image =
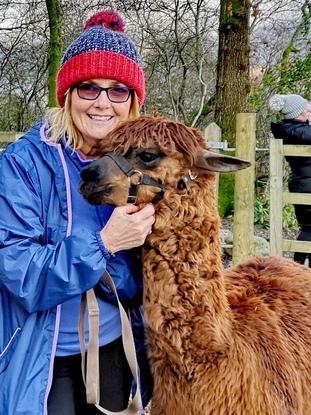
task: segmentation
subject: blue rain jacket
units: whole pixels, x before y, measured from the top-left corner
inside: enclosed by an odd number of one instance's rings
[[[128,305],[140,298],[142,286],[140,268],[133,260],[129,266],[128,261],[119,256],[115,259],[110,257],[103,244],[99,234],[84,229],[77,235],[71,235],[71,221],[72,217],[67,169],[61,144],[46,142],[43,123],[39,123],[16,142],[10,145],[0,158],[0,415],[47,415],[47,400],[52,381],[53,361],[55,353],[61,308],[61,303],[95,286],[101,278],[107,266],[116,284],[121,300]],[[139,359],[146,366],[142,319],[135,318],[133,322],[140,341],[139,349],[142,353]],[[106,295],[107,301],[115,300],[103,284],[99,284],[103,295]],[[152,385],[148,370],[144,365],[143,370],[147,384]],[[144,396],[145,404],[150,397],[151,387]],[[140,312],[132,315],[141,316]]]

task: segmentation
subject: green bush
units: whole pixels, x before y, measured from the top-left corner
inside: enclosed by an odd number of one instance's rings
[[[292,205],[285,205],[283,209],[283,227],[286,231],[287,230],[294,228],[298,228],[298,225],[297,220],[295,215],[294,206]]]
[[[254,224],[260,227],[265,228],[269,228],[270,224],[269,221],[270,207],[270,203],[268,193],[264,193],[259,196],[256,196],[254,204]],[[283,209],[283,229],[288,230],[293,228],[297,228],[298,224],[296,218],[293,205],[286,205]]]
[[[234,209],[234,184],[235,178],[234,174],[229,174],[219,174],[218,199],[218,207],[219,215],[223,218],[232,214]]]
[[[256,197],[254,203],[254,224],[260,227],[264,228],[268,228],[269,226],[269,201],[267,197],[266,197],[264,193],[263,195],[259,196]]]

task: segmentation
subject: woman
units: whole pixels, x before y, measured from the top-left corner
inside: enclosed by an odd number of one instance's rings
[[[98,154],[98,147],[110,131],[123,121],[137,116],[144,99],[144,79],[139,56],[132,42],[122,33],[124,23],[114,11],[108,10],[95,15],[86,24],[84,30],[65,51],[56,81],[58,108],[48,112],[46,119],[38,123],[17,142],[9,146],[1,158],[0,175],[0,413],[4,415],[68,415],[101,413],[93,406],[86,403],[85,390],[81,374],[81,360],[77,329],[81,294],[94,286],[98,297],[100,312],[99,339],[100,343],[101,405],[111,411],[120,411],[127,407],[132,383],[132,377],[122,348],[119,312],[114,297],[100,280],[106,269],[114,280],[121,300],[134,317],[140,316],[142,282],[139,261],[133,248],[142,245],[154,221],[154,210],[151,204],[140,210],[131,205],[114,209],[110,206],[92,206],[87,204],[78,192],[80,170]],[[147,366],[142,366],[141,372],[151,392]],[[143,327],[141,318],[135,325],[135,333],[141,336]],[[139,350],[145,349],[140,342]]]
[[[270,97],[269,104],[271,111],[280,112],[284,118],[280,121],[271,123],[271,129],[273,134],[276,139],[281,138],[285,144],[306,145],[311,145],[311,127],[309,123],[311,116],[311,104],[308,100],[297,94],[277,95]],[[299,193],[311,193],[311,161],[310,157],[297,157],[289,156],[285,158],[289,164],[291,170],[288,182],[289,191]],[[311,241],[311,207],[307,205],[299,205],[294,205],[296,217],[300,228],[300,232],[296,240]],[[311,267],[311,255],[305,253],[295,252],[294,256],[294,260],[299,263],[304,264],[308,257],[309,267]]]

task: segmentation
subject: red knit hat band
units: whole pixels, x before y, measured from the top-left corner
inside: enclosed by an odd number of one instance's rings
[[[141,107],[144,101],[144,75],[140,67],[130,59],[120,54],[114,52],[100,51],[90,51],[76,56],[67,61],[60,69],[57,76],[57,99],[60,106],[64,106],[64,96],[67,90],[75,83],[96,78],[113,79],[125,84],[129,87],[134,89],[137,95],[140,107]]]

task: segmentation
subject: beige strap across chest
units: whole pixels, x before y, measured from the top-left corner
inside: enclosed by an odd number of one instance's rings
[[[99,361],[99,347],[98,343],[99,325],[99,309],[98,304],[94,290],[92,288],[82,295],[81,301],[79,321],[79,338],[81,354],[81,360],[82,374],[86,389],[86,394],[87,402],[95,405],[99,410],[107,415],[131,415],[144,414],[142,403],[139,378],[139,370],[136,355],[134,340],[131,325],[128,316],[119,299],[116,288],[112,279],[108,272],[104,272],[103,281],[116,296],[120,314],[123,346],[126,357],[131,371],[137,386],[135,394],[129,404],[128,408],[119,412],[112,412],[100,406],[100,396]],[[84,316],[86,307],[88,311],[89,337],[87,358],[85,351],[84,320]]]

